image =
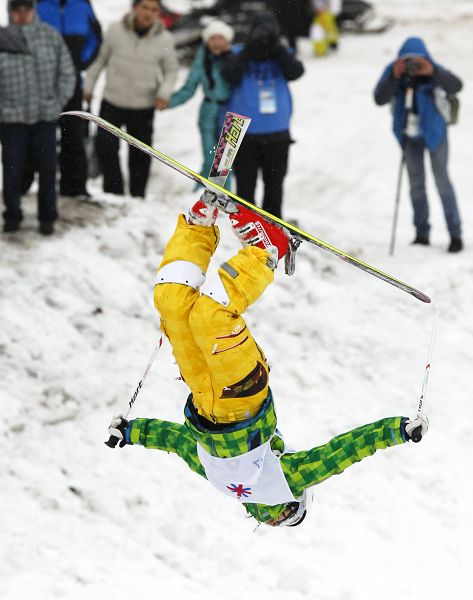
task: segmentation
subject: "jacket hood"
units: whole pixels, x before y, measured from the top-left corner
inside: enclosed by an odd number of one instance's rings
[[[153,26],[152,26],[147,34],[151,36],[156,35],[160,33],[164,30],[164,25],[159,17]],[[134,15],[132,12],[127,14],[123,18],[123,23],[126,30],[133,31],[134,29]]]
[[[10,26],[11,27],[0,27],[0,52],[3,52],[15,54],[27,53],[28,49],[24,39],[20,32],[19,28]]]
[[[411,56],[419,56],[423,57],[432,61],[431,57],[428,51],[424,42],[421,38],[415,37],[410,37],[405,40],[399,51],[398,56],[400,58]]]

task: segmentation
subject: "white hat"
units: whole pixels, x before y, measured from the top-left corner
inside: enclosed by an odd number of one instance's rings
[[[234,32],[231,26],[220,20],[213,20],[204,28],[201,35],[204,42],[206,43],[211,37],[215,35],[219,35],[223,37],[230,43],[232,42],[234,36]]]

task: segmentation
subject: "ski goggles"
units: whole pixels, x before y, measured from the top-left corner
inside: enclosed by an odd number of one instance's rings
[[[276,526],[282,526],[293,527],[301,524],[305,518],[308,510],[313,499],[313,495],[311,491],[304,490],[303,496],[300,501],[293,502],[286,504],[285,510],[290,509],[289,514],[282,520],[278,522]]]

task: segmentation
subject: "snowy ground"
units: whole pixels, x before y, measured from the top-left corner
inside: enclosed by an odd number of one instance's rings
[[[45,240],[36,232],[34,197],[24,199],[27,216],[21,233],[0,237],[0,395],[2,411],[0,458],[1,487],[0,598],[7,600],[93,599],[150,595],[166,598],[271,598],[275,600],[414,600],[471,597],[471,434],[472,274],[471,133],[473,126],[472,2],[391,0],[381,3],[383,12],[397,17],[399,24],[385,35],[343,37],[339,55],[313,60],[308,43],[300,44],[307,74],[292,86],[295,105],[291,167],[286,186],[285,216],[297,219],[303,228],[432,295],[434,309],[314,248],[303,246],[299,252],[297,273],[291,280],[279,272],[274,285],[248,315],[248,324],[270,358],[280,426],[290,444],[299,449],[322,443],[337,433],[384,416],[414,413],[420,392],[435,306],[442,309],[426,404],[432,427],[425,441],[385,451],[317,487],[315,505],[304,525],[291,531],[257,528],[240,508],[196,476],[177,457],[136,448],[111,451],[102,444],[110,417],[126,406],[160,334],[151,298],[154,272],[179,210],[185,210],[192,197],[192,184],[159,164],[154,165],[149,197],[145,202],[127,200],[112,207],[61,200],[58,234]],[[396,255],[387,255],[399,153],[390,131],[389,111],[375,106],[370,95],[381,70],[408,35],[423,35],[434,57],[464,78],[460,124],[451,130],[451,171],[464,221],[466,251],[456,256],[445,253],[448,240],[439,201],[429,178],[433,227],[431,248],[410,247],[413,232],[406,187],[403,192]],[[133,416],[151,416],[180,421],[186,393],[166,344],[138,399]],[[197,170],[200,166],[195,99],[187,105],[156,117],[155,146]],[[102,0],[94,4],[103,23],[118,18],[129,2]],[[217,262],[237,248],[225,221]]]

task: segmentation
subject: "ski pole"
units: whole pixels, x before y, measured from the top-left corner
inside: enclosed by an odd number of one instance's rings
[[[404,152],[402,151],[401,159],[398,174],[396,194],[394,211],[390,243],[389,254],[391,257],[394,253],[395,240],[397,227],[398,218],[400,202],[401,187],[402,181],[402,176],[404,164]]]
[[[123,416],[125,420],[128,416],[132,408],[140,390],[146,378],[157,355],[162,345],[162,336],[161,336],[158,343],[153,352],[150,358],[145,371],[141,380],[140,380],[136,389],[128,403],[128,407],[122,416]],[[111,435],[108,440],[104,444],[111,448],[115,448],[119,440],[117,437]]]
[[[430,373],[431,361],[436,332],[439,313],[439,310],[436,310],[434,321],[432,328],[429,350],[424,375],[421,393],[417,410],[417,415],[421,415],[425,398],[429,375]],[[420,441],[422,437],[421,427],[417,427],[412,433],[412,440],[416,442]]]

